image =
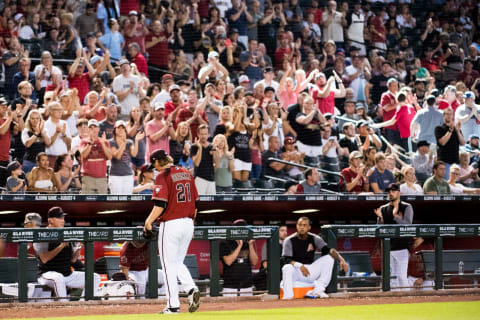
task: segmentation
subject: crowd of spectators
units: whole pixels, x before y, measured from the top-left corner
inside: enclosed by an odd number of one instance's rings
[[[190,168],[200,194],[228,193],[237,188],[268,187],[267,180],[291,193],[317,193],[327,189],[344,192],[383,192],[392,181],[400,182],[405,194],[477,193],[480,125],[479,101],[480,81],[480,6],[476,1],[432,0],[401,1],[239,0],[157,0],[101,1],[5,0],[0,5],[0,50],[2,54],[3,96],[0,101],[0,182],[7,192],[66,192],[130,194],[152,192],[154,174],[145,163],[155,149],[164,149],[175,159],[175,164]],[[305,170],[304,165],[320,170]]]

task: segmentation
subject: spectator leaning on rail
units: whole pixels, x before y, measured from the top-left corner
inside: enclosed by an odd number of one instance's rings
[[[341,173],[342,177],[339,182],[340,189],[345,188],[345,192],[352,192],[356,193],[367,192],[369,188],[368,178],[366,176],[366,168],[362,161],[362,154],[358,151],[354,151],[350,153],[349,162],[350,166],[342,170]]]
[[[451,193],[450,188],[448,182],[444,178],[446,169],[445,168],[445,163],[442,161],[436,161],[433,166],[433,176],[432,176],[426,180],[423,186],[424,193],[428,195],[434,195],[449,194]]]
[[[48,242],[34,243],[34,248],[36,252],[38,260],[38,265],[40,274],[38,281],[40,284],[49,286],[53,289],[56,297],[63,301],[68,301],[67,296],[67,288],[85,288],[85,273],[78,271],[72,271],[71,264],[78,259],[83,243],[76,244],[68,242],[52,241],[54,242]],[[63,228],[65,223],[65,218],[66,214],[61,207],[52,207],[48,212],[48,224],[47,228]],[[100,276],[94,272],[93,276],[94,284],[94,295],[97,295],[100,281]]]
[[[296,228],[297,232],[291,235],[284,240],[281,260],[282,268],[283,290],[283,300],[293,299],[293,288],[295,281],[314,282],[314,289],[306,294],[315,298],[329,298],[325,291],[330,281],[335,260],[339,261],[341,270],[348,271],[348,266],[342,256],[334,249],[329,247],[321,237],[309,232],[311,228],[310,218],[302,217],[297,220]],[[321,257],[315,260],[315,252],[321,252]]]
[[[408,203],[400,201],[400,188],[398,184],[392,182],[386,189],[389,199],[389,203],[382,206],[374,210],[377,217],[377,223],[382,224],[412,224],[413,218],[413,207]],[[396,287],[409,287],[408,276],[409,247],[411,239],[407,238],[391,238],[391,244],[390,259],[391,277],[395,276],[396,278],[390,280],[390,284],[393,289]]]
[[[391,184],[395,182],[395,180],[392,172],[386,168],[385,160],[385,156],[382,152],[378,152],[375,156],[375,168],[369,178],[370,187],[374,193],[381,193],[385,192],[387,187]]]
[[[320,176],[317,169],[315,168],[310,168],[306,170],[305,170],[304,174],[305,176],[305,180],[299,184],[297,186],[297,194],[319,194],[321,190],[321,184],[319,183],[320,179]]]

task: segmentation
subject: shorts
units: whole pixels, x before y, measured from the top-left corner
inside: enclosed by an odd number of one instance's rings
[[[252,163],[250,162],[245,162],[241,160],[237,159],[234,159],[234,171],[251,171],[252,165]]]

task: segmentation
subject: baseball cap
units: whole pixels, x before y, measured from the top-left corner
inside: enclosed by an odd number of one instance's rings
[[[315,80],[317,80],[321,77],[325,78],[326,80],[326,76],[323,72],[319,72],[315,77]]]
[[[93,65],[97,62],[101,60],[103,58],[99,57],[101,56],[95,55],[91,57],[90,60],[90,64]]]
[[[67,215],[67,213],[65,213],[61,207],[56,206],[49,209],[48,214],[48,218],[59,218],[63,217]]]
[[[16,21],[20,20],[23,16],[23,14],[22,13],[18,13],[14,16],[14,20]]]
[[[250,83],[249,77],[246,75],[241,75],[239,78],[239,83]]]
[[[153,168],[150,163],[146,163],[144,164],[140,167],[141,174],[142,173],[144,173],[149,171],[153,171]]]
[[[0,105],[8,105],[8,101],[2,96],[1,98],[0,96]]]
[[[34,223],[38,226],[40,226],[42,222],[42,217],[37,213],[33,213],[27,213],[25,216],[24,222],[23,224],[25,225],[29,223]]]
[[[171,74],[167,73],[168,74],[164,74],[162,77],[162,81],[165,80],[169,79],[173,79],[173,76]]]
[[[119,126],[123,126],[125,129],[127,125],[125,121],[121,120],[117,120],[115,123],[114,128],[118,128]]]
[[[9,163],[7,167],[7,172],[8,170],[9,174],[13,171],[19,169],[17,168],[21,168],[21,164],[17,161],[13,161]]]
[[[155,103],[154,110],[155,111],[157,111],[161,109],[165,109],[164,104],[160,102],[156,104]]]
[[[267,93],[268,91],[275,92],[275,89],[272,87],[271,86],[267,86],[266,88],[265,86],[264,93]]]
[[[475,94],[471,91],[467,91],[463,94],[463,98],[471,98],[475,99]]]
[[[273,72],[273,68],[269,66],[268,66],[266,67],[265,67],[263,71],[264,73]]]
[[[353,159],[359,158],[363,158],[361,153],[358,151],[352,151],[354,152],[350,153],[349,160],[351,161]]]
[[[356,127],[357,128],[363,127],[364,126],[368,126],[368,124],[365,120],[361,120],[357,122]]]
[[[213,87],[215,89],[216,88],[215,84],[214,84],[210,82],[205,85],[205,89],[209,87]]]
[[[123,59],[119,61],[118,65],[121,66],[125,64],[130,64],[130,63],[127,59]]]
[[[133,10],[132,9],[129,13],[129,16],[133,15],[137,16],[138,15],[137,11]]]
[[[435,96],[431,94],[428,96],[427,96],[426,100],[428,104],[432,105],[436,100],[436,96]]]
[[[417,148],[419,148],[423,146],[430,146],[430,143],[429,142],[425,140],[422,140],[417,143]]]
[[[386,192],[393,191],[400,191],[400,188],[398,184],[396,183],[391,183],[385,190]]]
[[[296,142],[294,141],[296,141],[294,137],[290,136],[286,136],[288,137],[285,137],[284,142],[284,144],[292,144]]]
[[[364,109],[365,109],[365,107],[364,103],[360,102],[357,102],[355,105],[355,110]]]
[[[324,116],[325,119],[328,120],[329,120],[333,117],[335,116],[331,113],[325,113]]]
[[[242,219],[238,219],[234,221],[233,224],[233,225],[242,226],[246,226],[247,224],[246,220]]]
[[[97,127],[99,127],[99,122],[95,119],[90,119],[88,122],[88,127],[92,126],[93,125]]]
[[[391,83],[398,82],[398,81],[397,79],[392,77],[393,78],[389,78],[387,81],[387,88]]]
[[[469,137],[469,140],[474,139],[479,139],[479,135],[475,134],[471,134]]]
[[[335,54],[338,55],[345,56],[345,50],[342,48],[340,48],[336,50]]]
[[[96,38],[96,34],[94,32],[90,32],[88,33],[87,34],[87,38],[86,36],[87,39],[92,38]]]
[[[175,90],[176,90],[180,91],[180,87],[176,84],[172,84],[169,88],[169,93],[170,93]]]
[[[208,57],[208,59],[214,58],[218,58],[219,56],[218,52],[214,51],[210,51],[212,52],[209,52]]]
[[[229,30],[229,34],[233,34],[237,33],[238,35],[239,31],[237,28],[232,28]]]

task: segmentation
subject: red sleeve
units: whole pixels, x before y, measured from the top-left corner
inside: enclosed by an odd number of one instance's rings
[[[304,194],[304,189],[302,185],[300,184],[298,184],[297,187],[296,194]]]
[[[131,262],[129,258],[128,257],[128,251],[127,253],[128,244],[129,243],[125,242],[122,247],[120,253],[120,266],[130,268],[131,264]]]
[[[183,110],[179,110],[178,114],[177,112],[176,122],[177,124],[183,121],[185,121],[189,119],[191,117],[187,117],[187,113],[188,114],[185,109],[181,109]]]
[[[205,111],[202,111],[202,118],[208,125],[209,122]]]
[[[159,174],[156,178],[152,196],[152,200],[156,200],[168,202],[168,187],[166,179],[164,174]]]
[[[391,102],[390,95],[387,93],[383,94],[382,93],[381,100],[381,106],[384,107],[387,105],[391,104]]]

